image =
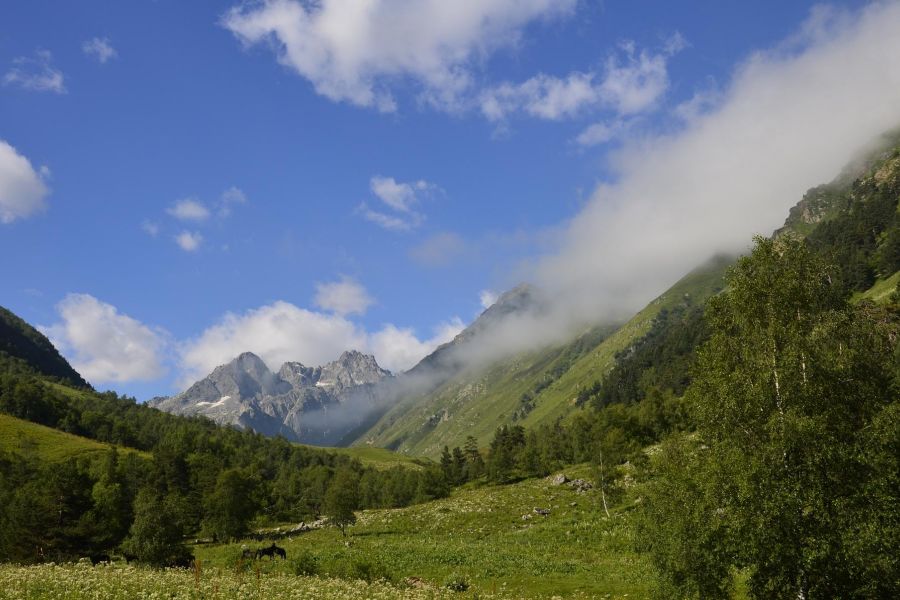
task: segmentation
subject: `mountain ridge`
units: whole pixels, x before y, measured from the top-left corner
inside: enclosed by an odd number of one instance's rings
[[[218,366],[208,375],[175,396],[154,398],[148,402],[149,406],[175,414],[204,416],[218,423],[256,431],[271,436],[282,436],[292,441],[321,445],[333,445],[351,429],[366,419],[371,411],[379,409],[380,401],[377,385],[394,377],[390,372],[379,367],[374,357],[350,349],[337,359],[321,366],[307,367],[299,362],[286,362],[274,373],[262,359],[251,352],[244,352],[225,364]]]

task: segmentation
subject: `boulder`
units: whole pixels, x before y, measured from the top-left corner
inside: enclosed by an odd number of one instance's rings
[[[550,481],[552,485],[560,486],[570,481],[565,474],[560,473],[552,477]]]

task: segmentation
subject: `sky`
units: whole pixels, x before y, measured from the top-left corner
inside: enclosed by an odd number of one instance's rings
[[[896,2],[658,2],[639,0],[332,0],[79,2],[34,0],[0,4],[0,303],[40,328],[95,387],[147,398],[174,393],[244,350],[256,352],[275,370],[287,359],[322,365],[350,347],[371,353],[388,369],[401,372],[460,331],[502,292],[525,280],[547,289],[557,308],[549,320],[517,325],[506,350],[540,344],[592,321],[625,317],[714,252],[741,251],[754,233],[770,234],[807,188],[827,180],[874,136],[900,123],[900,8]]]

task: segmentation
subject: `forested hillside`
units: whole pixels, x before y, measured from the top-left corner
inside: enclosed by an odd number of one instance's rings
[[[63,385],[58,377],[40,377],[42,365],[19,360],[3,362],[0,374],[0,412],[5,413],[0,423],[0,502],[5,508],[0,517],[0,559],[23,561],[57,560],[121,551],[152,564],[173,564],[187,560],[186,535],[226,540],[247,534],[252,526],[289,521],[311,520],[347,508],[403,506],[445,495],[450,487],[436,467],[423,463],[409,468],[380,456],[378,467],[367,466],[348,453],[329,452],[216,425],[207,419],[176,417],[140,404],[131,398]]]
[[[0,306],[0,370],[7,372],[34,373],[77,387],[90,388],[89,384],[74,370],[47,338],[33,327],[7,309]]]

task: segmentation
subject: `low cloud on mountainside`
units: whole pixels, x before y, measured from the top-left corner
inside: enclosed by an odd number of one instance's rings
[[[536,342],[556,331],[587,321],[628,317],[679,278],[717,253],[738,253],[747,248],[754,234],[769,234],[783,223],[789,209],[809,187],[831,180],[849,160],[880,135],[900,124],[900,2],[874,4],[856,15],[824,9],[815,10],[797,33],[778,47],[752,55],[736,69],[715,104],[686,121],[678,130],[628,141],[613,159],[617,180],[597,186],[585,208],[570,221],[559,248],[533,265],[534,278],[555,300],[556,309],[532,326]]]
[[[717,254],[736,254],[748,249],[754,234],[769,235],[783,223],[790,209],[810,187],[832,180],[850,160],[865,150],[883,134],[900,124],[900,2],[879,3],[853,14],[826,8],[815,9],[797,33],[774,49],[755,53],[738,66],[719,94],[711,95],[708,89],[672,112],[681,124],[674,130],[630,139],[611,158],[616,180],[597,186],[584,208],[564,227],[557,249],[521,269],[521,279],[534,281],[543,292],[539,309],[514,313],[497,321],[457,352],[458,358],[472,365],[566,339],[585,325],[628,318],[683,276]]]

